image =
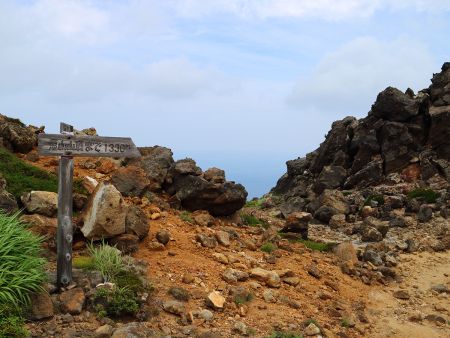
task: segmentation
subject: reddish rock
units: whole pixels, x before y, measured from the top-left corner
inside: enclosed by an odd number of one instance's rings
[[[78,287],[64,292],[59,296],[60,308],[63,313],[69,313],[73,315],[80,314],[83,308],[85,301],[85,294],[82,288]]]

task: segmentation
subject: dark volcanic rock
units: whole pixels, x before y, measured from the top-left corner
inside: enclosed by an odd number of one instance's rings
[[[176,191],[175,195],[180,200],[183,207],[189,210],[208,210],[213,216],[221,216],[230,215],[244,206],[247,197],[247,193],[245,189],[242,185],[231,182],[226,182],[223,184],[217,184],[210,182],[199,176],[185,175],[181,175],[174,178],[172,189]]]
[[[354,187],[365,187],[372,184],[380,181],[383,176],[383,160],[375,160],[367,164],[368,165],[363,168],[354,174],[347,178],[344,184],[344,189],[350,189]]]
[[[129,166],[127,167],[122,167],[115,171],[112,176],[111,179],[112,184],[125,196],[140,196],[144,193],[146,189],[150,184],[150,182],[146,174],[143,169],[135,166]]]
[[[315,183],[314,190],[316,193],[320,194],[323,190],[328,189],[333,189],[341,187],[347,175],[347,171],[341,166],[324,166],[320,174]]]
[[[450,104],[449,106],[435,107],[430,107],[431,125],[429,135],[429,142],[430,144],[440,157],[449,161],[450,161]]]
[[[0,139],[5,147],[15,152],[27,153],[33,149],[33,147],[37,145],[37,132],[43,131],[43,128],[39,129],[34,127],[27,127],[21,122],[19,120],[10,118],[0,114]]]

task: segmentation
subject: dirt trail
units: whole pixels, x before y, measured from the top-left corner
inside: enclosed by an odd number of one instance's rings
[[[423,319],[429,315],[436,315],[448,321],[450,310],[450,302],[448,293],[440,293],[431,290],[431,286],[440,284],[450,287],[450,251],[442,253],[430,253],[426,252],[406,255],[402,255],[399,270],[403,279],[402,283],[377,288],[371,291],[368,296],[368,313],[372,318],[373,328],[371,337],[381,337],[441,338],[450,337],[450,327],[447,322],[441,324],[435,320]],[[395,298],[393,294],[399,290],[405,290],[411,298],[403,300]]]

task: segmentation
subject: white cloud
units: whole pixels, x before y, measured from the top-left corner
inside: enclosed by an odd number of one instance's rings
[[[395,86],[404,91],[409,86],[416,90],[420,90],[429,85],[429,77],[436,68],[434,61],[426,46],[418,42],[403,38],[387,42],[380,41],[370,37],[365,38],[358,38],[344,45],[333,53],[325,56],[315,68],[310,75],[299,79],[288,99],[289,103],[299,108],[307,108],[326,113],[338,113],[364,115],[370,108],[375,99],[378,92],[389,86]]]

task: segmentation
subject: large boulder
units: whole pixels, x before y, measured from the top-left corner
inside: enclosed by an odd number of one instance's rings
[[[350,189],[354,187],[359,187],[361,188],[379,182],[383,176],[383,161],[380,159],[374,160],[360,170],[347,178],[344,184],[344,189]]]
[[[173,155],[172,151],[168,148],[159,146],[138,148],[142,156],[139,158],[131,160],[130,164],[133,164],[142,168],[146,174],[148,179],[150,183],[148,189],[152,191],[160,191],[165,181],[170,168],[174,164]]]
[[[247,193],[245,189],[242,185],[231,182],[226,182],[222,184],[218,184],[208,181],[201,176],[185,175],[180,175],[173,178],[173,183],[170,190],[174,191],[176,197],[180,200],[183,207],[189,210],[208,210],[213,216],[221,216],[230,215],[243,207],[246,201]]]
[[[86,238],[95,240],[105,238],[110,238],[125,233],[126,228],[125,226],[126,222],[127,208],[120,192],[112,184],[108,183],[102,182],[96,188],[89,198],[88,202],[83,215],[84,226],[80,229]]]
[[[25,193],[21,196],[21,200],[26,210],[30,213],[35,213],[51,217],[56,215],[58,206],[58,197],[57,193],[44,191],[33,191]]]
[[[21,122],[17,119],[13,119],[0,114],[0,140],[2,140],[2,145],[11,150],[15,152],[26,153],[32,150],[35,145],[37,145],[37,137],[36,132],[43,129],[39,129],[31,127],[27,127]]]
[[[143,169],[133,165],[128,166],[120,168],[114,172],[111,178],[112,183],[123,195],[128,196],[142,196],[142,195],[150,184],[150,180],[148,179],[146,174]]]
[[[323,190],[328,189],[335,189],[341,187],[345,180],[347,175],[347,171],[341,166],[324,166],[320,174],[315,183],[314,190],[319,195]]]
[[[429,89],[430,89],[430,93],[432,104],[433,106],[438,107],[448,105],[450,105],[450,63],[446,61],[443,65],[440,73],[434,74],[432,80],[431,79],[432,84]]]
[[[345,198],[341,191],[335,190],[331,190],[325,189],[319,197],[317,202],[318,202],[319,207],[314,213],[314,218],[315,218],[323,222],[328,223],[332,216],[338,214],[349,214],[349,204]]]
[[[422,100],[413,98],[397,89],[392,87],[388,87],[383,91],[379,93],[375,102],[372,107],[370,115],[390,121],[400,122],[404,122],[419,114],[420,107],[422,103]]]
[[[429,133],[429,142],[433,149],[435,150],[439,157],[450,161],[450,105],[446,106],[436,107],[431,107],[429,113],[431,117],[431,125]]]

